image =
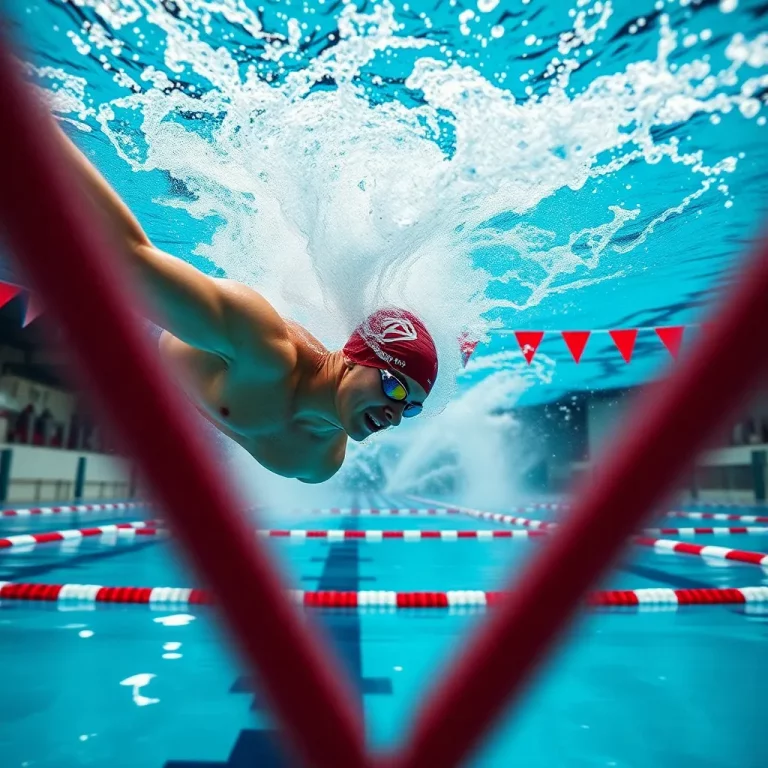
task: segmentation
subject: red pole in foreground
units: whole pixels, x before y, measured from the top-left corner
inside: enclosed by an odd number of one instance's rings
[[[391,761],[398,768],[441,768],[462,764],[495,723],[506,705],[512,703],[568,622],[573,617],[591,585],[603,575],[654,506],[671,493],[698,450],[702,449],[745,399],[768,368],[768,240],[755,254],[706,336],[670,377],[637,403],[623,431],[624,438],[603,454],[604,462],[592,485],[582,489],[567,518],[532,564],[517,578],[514,594],[499,608],[500,612],[483,625],[448,677],[433,691],[414,728],[403,754]]]
[[[4,109],[0,125],[0,147],[4,148],[3,178],[0,187],[0,216],[13,251],[52,318],[64,330],[75,371],[82,375],[115,430],[135,458],[202,578],[215,594],[221,610],[257,676],[293,747],[304,763],[325,768],[359,768],[366,764],[363,731],[342,673],[329,663],[326,643],[306,632],[281,592],[273,566],[237,510],[244,508],[219,477],[211,454],[189,422],[187,409],[163,376],[133,320],[122,267],[109,257],[111,251],[68,179],[66,167],[58,161],[48,113],[27,92],[6,45],[0,39],[0,92]],[[252,602],[243,601],[244,592]]]

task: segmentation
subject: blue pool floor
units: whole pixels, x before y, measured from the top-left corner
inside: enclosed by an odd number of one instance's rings
[[[145,606],[104,606],[88,609],[3,600],[0,604],[0,656],[3,660],[3,684],[0,688],[0,752],[4,766],[146,766],[150,768],[199,768],[288,765],[274,744],[274,727],[209,607],[153,611]],[[570,630],[559,651],[544,666],[521,703],[505,717],[472,766],[762,766],[768,757],[763,725],[762,690],[768,669],[768,615],[727,604],[658,611],[586,612]],[[317,611],[303,613],[309,625],[319,626],[354,684],[373,748],[390,749],[402,739],[424,694],[446,672],[484,613],[413,609],[397,613]],[[394,590],[501,589],[542,546],[542,539],[346,543],[266,541],[290,585],[301,589]],[[147,586],[196,586],[173,541],[146,537],[112,540],[97,538],[0,552],[0,581]],[[757,567],[631,548],[604,586],[614,588],[768,585],[765,571]],[[492,529],[499,524],[462,517],[313,517],[270,513],[263,524],[281,528]],[[0,519],[0,536],[142,518],[141,510],[122,514]],[[768,535],[686,537],[699,542],[768,552]],[[380,506],[415,506],[390,499],[377,499]]]

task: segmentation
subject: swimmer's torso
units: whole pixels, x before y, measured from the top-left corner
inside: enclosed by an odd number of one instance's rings
[[[224,433],[238,442],[262,464],[276,473],[310,482],[321,482],[334,474],[343,460],[347,436],[327,408],[317,407],[314,400],[297,396],[303,383],[310,382],[327,353],[290,326],[257,291],[234,281],[208,276],[185,261],[157,249],[130,210],[81,151],[59,130],[56,139],[79,191],[86,195],[103,225],[109,229],[116,249],[149,299],[144,307],[145,317],[166,331],[160,341],[161,356],[186,373],[181,384],[202,413]],[[297,406],[306,410],[297,414]]]
[[[265,468],[283,476],[302,478],[312,474],[318,466],[327,466],[339,452],[339,441],[347,442],[344,433],[334,433],[331,437],[316,430],[311,423],[304,421],[295,413],[294,398],[300,373],[303,341],[297,337],[295,347],[299,361],[286,360],[284,366],[266,368],[256,360],[240,359],[228,362],[218,355],[195,348],[164,331],[159,342],[160,354],[183,373],[181,384],[199,411],[223,433],[240,444]]]

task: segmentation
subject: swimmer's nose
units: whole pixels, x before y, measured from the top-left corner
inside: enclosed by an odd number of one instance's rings
[[[401,422],[404,409],[404,405],[397,404],[392,406],[386,406],[384,410],[386,418],[392,426],[398,426]]]

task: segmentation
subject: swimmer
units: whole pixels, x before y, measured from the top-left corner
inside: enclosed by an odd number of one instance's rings
[[[263,466],[274,473],[308,483],[320,483],[332,477],[343,464],[348,438],[359,442],[377,432],[399,425],[402,419],[418,415],[435,382],[438,368],[435,344],[422,322],[415,315],[400,309],[382,309],[371,315],[356,329],[342,350],[328,351],[302,327],[281,317],[265,298],[256,291],[234,281],[207,276],[188,263],[155,248],[128,207],[62,130],[58,132],[79,186],[102,215],[105,225],[148,298],[148,319],[163,329],[159,342],[161,357],[183,372],[181,386],[203,415],[226,435],[241,445]]]

